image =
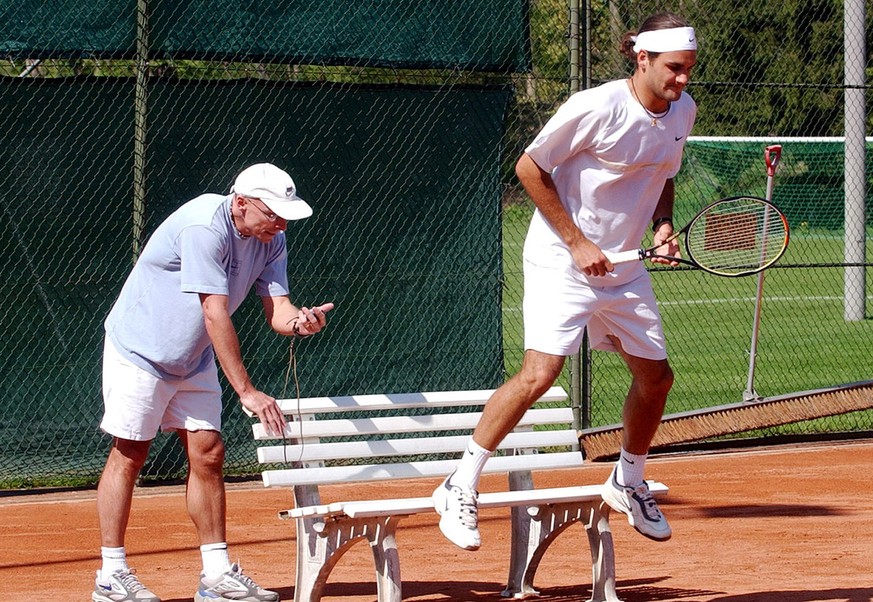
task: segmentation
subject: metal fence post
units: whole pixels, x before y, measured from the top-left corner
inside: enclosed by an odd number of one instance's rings
[[[569,62],[570,66],[569,89],[570,94],[590,87],[590,29],[591,25],[589,0],[569,0]],[[574,427],[578,430],[591,427],[591,369],[589,343],[586,328],[580,351],[570,358],[569,374],[570,384],[570,400],[574,418]]]
[[[138,259],[144,243],[145,231],[146,155],[147,119],[148,50],[149,27],[148,0],[137,0],[136,78],[135,83],[134,106],[133,192],[132,221],[133,226],[132,237],[132,262]]]
[[[864,26],[866,17],[864,0],[847,0],[844,4],[844,46],[845,50],[844,69],[845,91],[844,122],[844,182],[845,198],[844,219],[845,223],[844,260],[849,266],[844,268],[844,320],[849,321],[863,321],[866,314],[865,268],[866,256],[866,217],[865,213],[866,191],[866,157],[865,124],[867,116],[865,100],[866,90],[866,50]]]

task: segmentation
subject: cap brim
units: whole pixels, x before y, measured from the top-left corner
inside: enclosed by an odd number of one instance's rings
[[[313,211],[309,204],[302,199],[298,197],[292,200],[282,199],[283,200],[261,198],[260,200],[272,211],[284,220],[291,221],[308,218],[312,215]]]

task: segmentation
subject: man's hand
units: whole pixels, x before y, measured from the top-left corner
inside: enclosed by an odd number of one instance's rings
[[[293,325],[293,330],[294,334],[305,337],[310,336],[319,332],[326,326],[326,313],[335,307],[333,303],[326,303],[319,306],[312,308],[303,307],[298,311],[298,315],[288,323]]]
[[[258,417],[269,434],[276,436],[281,436],[284,431],[286,424],[284,417],[274,397],[272,397],[258,390],[253,390],[240,396],[241,403],[248,410]]]
[[[614,270],[614,266],[604,255],[598,246],[586,238],[571,247],[571,251],[575,264],[579,270],[588,276],[603,276]]]
[[[666,255],[676,257],[681,257],[681,253],[679,245],[676,239],[672,240],[665,244],[662,243],[674,234],[671,222],[664,222],[658,228],[653,237],[653,246],[657,247],[655,253],[661,255]],[[650,259],[654,263],[666,264],[675,267],[679,265],[678,261],[674,261],[667,259],[654,257]]]

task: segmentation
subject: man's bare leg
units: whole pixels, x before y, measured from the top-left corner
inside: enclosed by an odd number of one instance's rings
[[[98,485],[96,505],[101,535],[101,545],[102,567],[98,572],[92,602],[109,602],[134,593],[140,602],[160,602],[159,598],[141,583],[135,573],[127,564],[125,545],[125,535],[129,520],[136,481],[148,455],[150,441],[137,441],[115,438],[110,449],[105,466]]]
[[[521,370],[495,391],[486,404],[482,415],[465,452],[455,471],[435,490],[433,497],[435,508],[441,516],[440,527],[444,535],[451,541],[463,549],[474,550],[480,546],[481,542],[478,526],[477,488],[482,469],[493,451],[532,405],[556,380],[563,366],[565,357],[528,350],[525,354]]]
[[[115,438],[110,449],[104,469],[97,488],[97,509],[101,535],[101,544],[105,547],[123,547],[131,509],[133,491],[139,474],[146,460],[151,441],[137,441]]]
[[[186,484],[186,495],[187,509],[197,532],[201,545],[226,542],[226,497],[223,476],[225,449],[220,433],[210,430],[203,431],[179,432],[189,458],[189,472]]]
[[[666,520],[660,512],[644,481],[644,471],[649,449],[661,420],[666,404],[666,399],[673,382],[673,374],[667,360],[652,360],[633,356],[626,353],[617,340],[613,339],[632,375],[632,380],[623,409],[623,443],[618,462],[604,487],[604,500],[614,509],[626,514],[630,524],[645,536],[660,541],[670,539],[671,530]]]
[[[523,363],[520,371],[496,390],[485,406],[482,416],[473,433],[473,440],[479,445],[492,452],[518,422],[524,414],[556,381],[564,365],[565,357],[548,354],[533,350],[527,350],[524,355]]]

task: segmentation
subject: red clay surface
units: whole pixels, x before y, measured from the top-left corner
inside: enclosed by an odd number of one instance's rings
[[[623,518],[613,514],[612,525],[616,549],[618,594],[624,601],[741,602],[873,602],[873,439],[840,443],[797,444],[732,451],[656,456],[648,464],[647,477],[667,483],[671,491],[660,505],[673,526],[674,538],[664,543],[651,542],[632,531]],[[99,540],[93,491],[0,497],[0,590],[6,600],[89,600],[95,570],[99,565]],[[398,533],[404,600],[497,602],[508,570],[508,510],[482,512],[483,548],[467,553],[452,546],[440,536],[435,513],[404,519]],[[192,600],[201,560],[180,487],[138,488],[127,540],[129,559],[145,583],[166,602]],[[257,482],[228,485],[228,534],[231,555],[262,585],[280,592],[283,600],[293,600],[295,560],[294,524],[277,518],[276,512],[292,504],[288,490],[266,490]],[[553,544],[540,566],[536,580],[543,602],[586,601],[590,594],[590,558],[583,526],[575,524]],[[372,562],[366,543],[357,543],[338,563],[328,584],[324,602],[369,602],[377,599]],[[436,482],[424,480],[389,485],[324,488],[323,500],[429,494]],[[538,475],[537,486],[598,483],[605,480],[611,466],[592,463],[579,471]],[[500,489],[504,479],[483,478],[482,491]]]

